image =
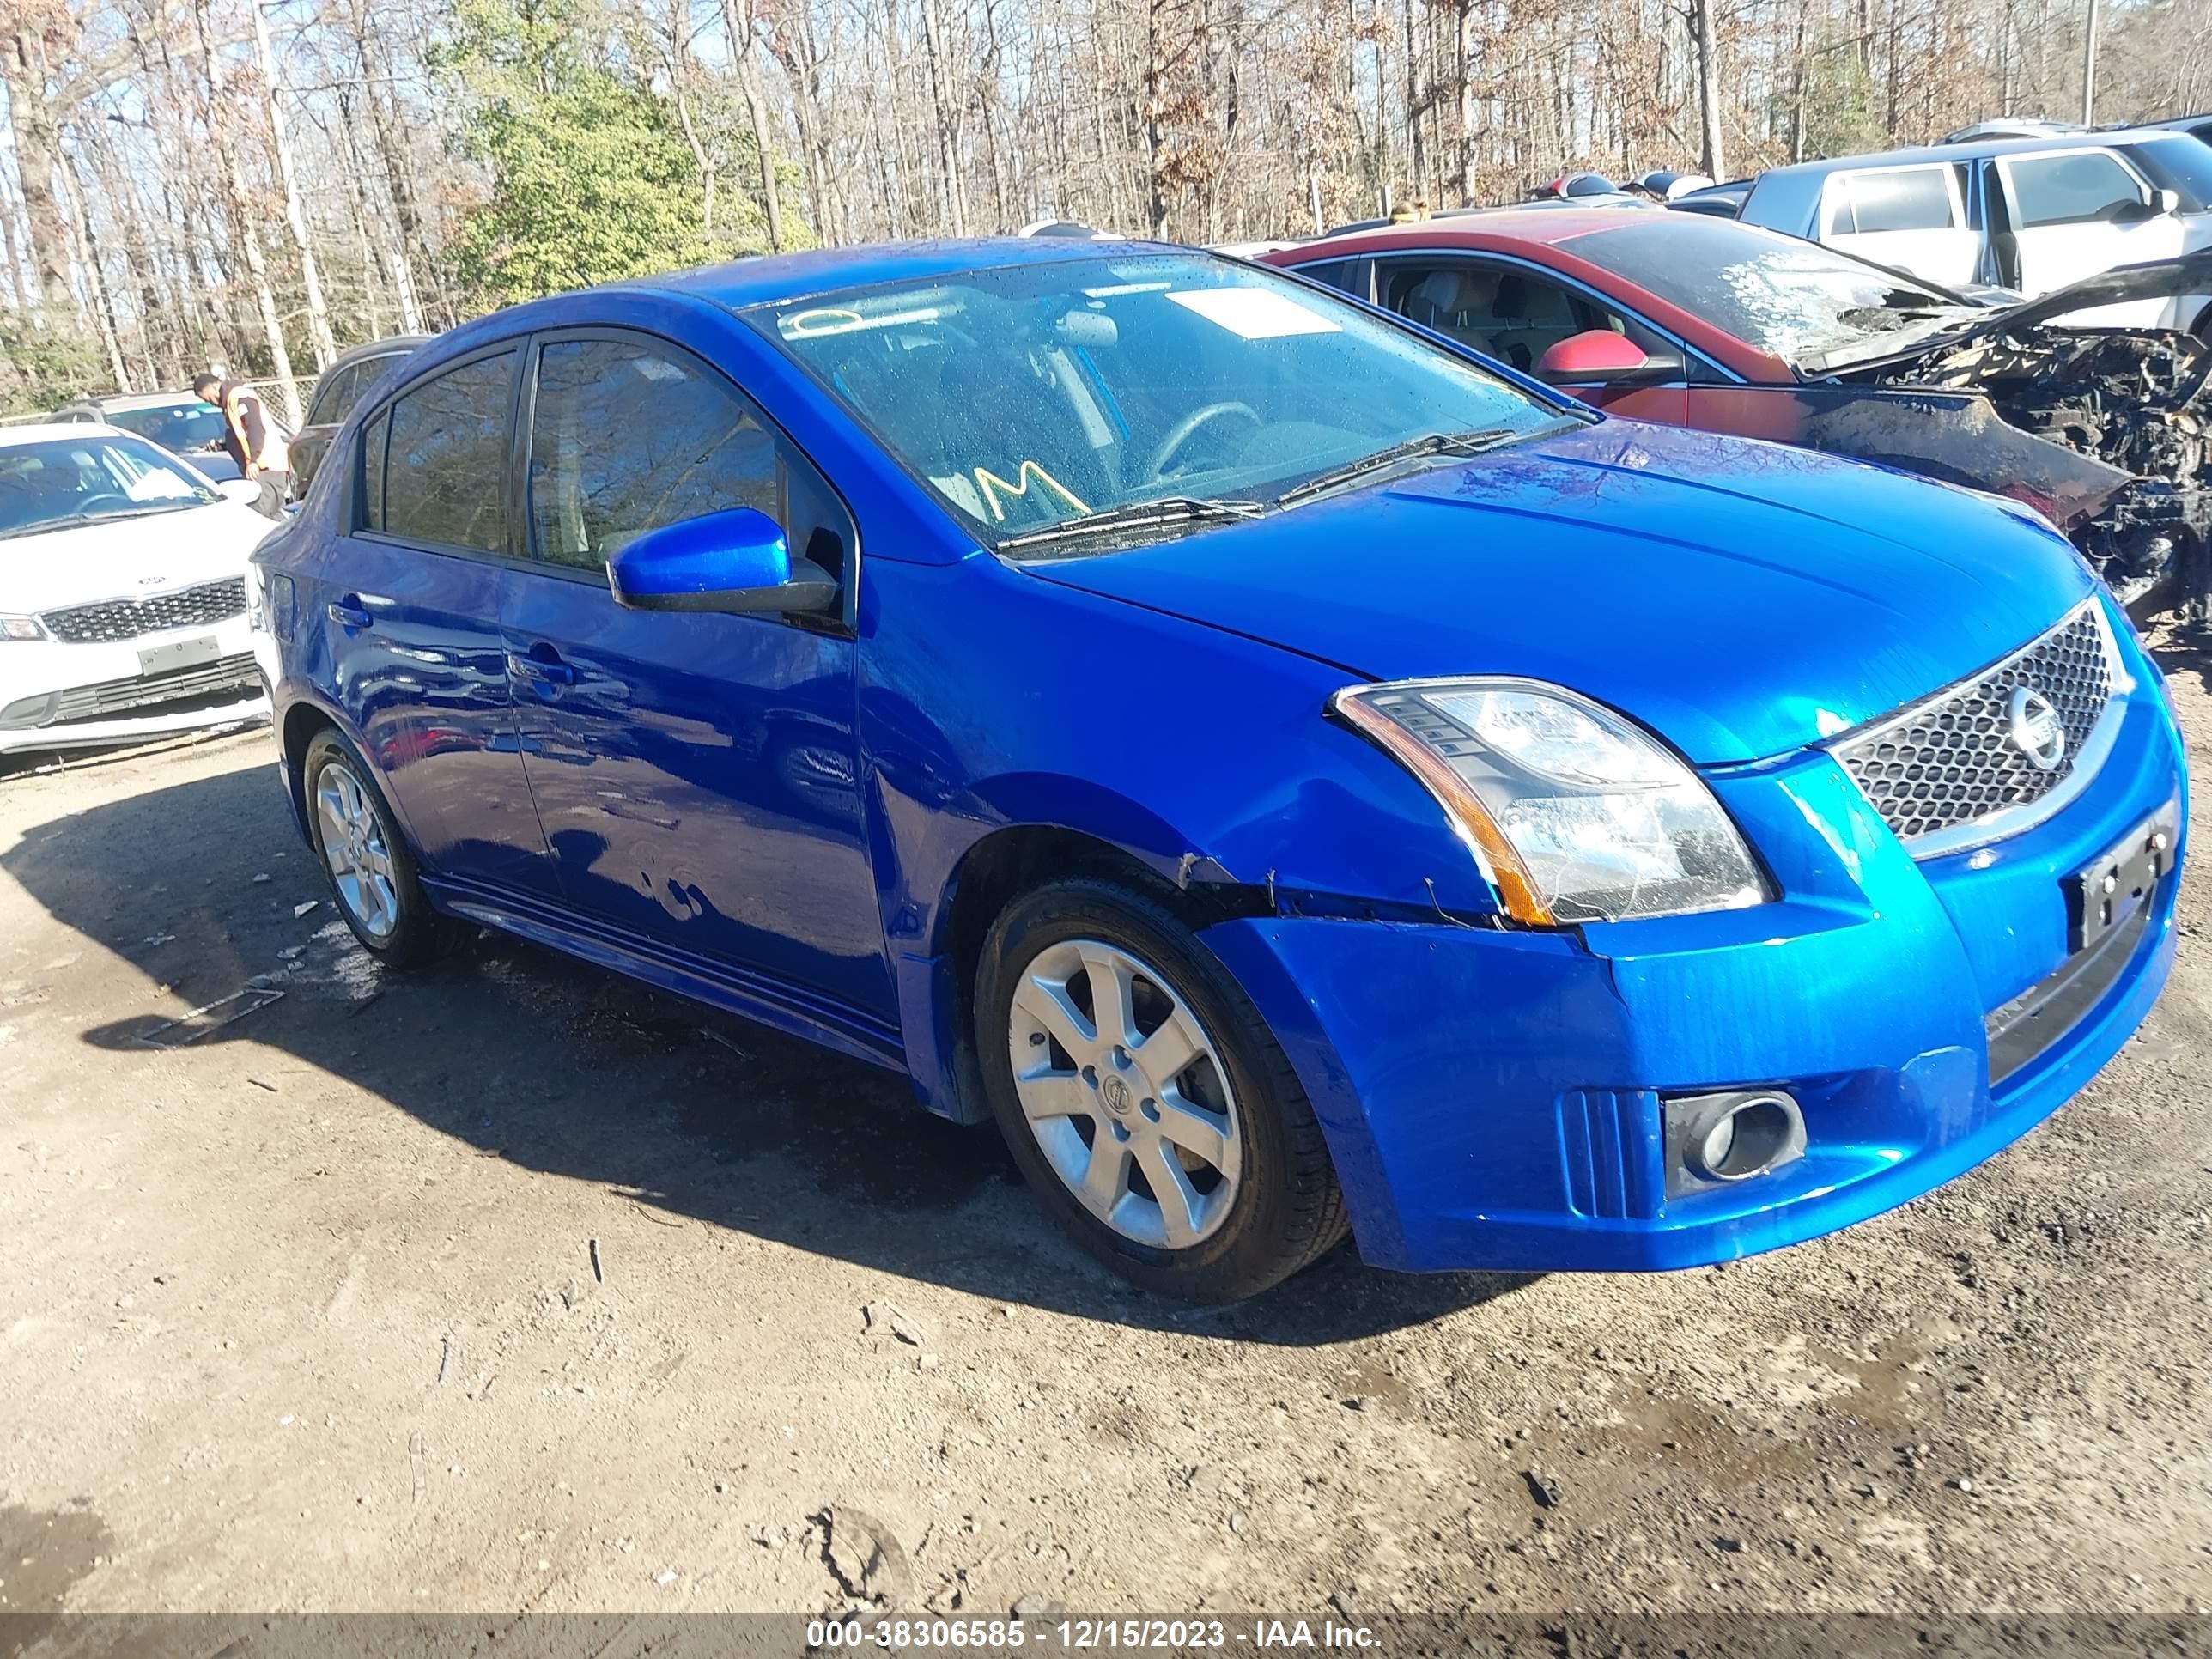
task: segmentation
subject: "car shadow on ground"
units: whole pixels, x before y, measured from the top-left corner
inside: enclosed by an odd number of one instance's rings
[[[1513,1291],[1528,1275],[1400,1275],[1367,1268],[1347,1247],[1275,1291],[1231,1309],[1192,1309],[1133,1291],[1060,1238],[1030,1199],[995,1129],[957,1127],[921,1111],[906,1079],[526,944],[487,933],[420,974],[387,976],[345,933],[266,767],[258,764],[87,808],[29,830],[0,865],[58,921],[171,988],[144,1013],[81,1031],[83,1042],[111,1051],[118,1084],[158,1058],[141,1040],[154,1026],[258,981],[287,994],[198,1040],[241,1050],[238,1086],[289,1058],[348,1080],[457,1139],[536,1170],[588,1181],[671,1212],[981,1296],[1119,1322],[1289,1345],[1328,1344],[1417,1324]]]

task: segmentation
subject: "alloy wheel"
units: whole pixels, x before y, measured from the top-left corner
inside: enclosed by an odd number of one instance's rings
[[[1092,939],[1073,939],[1049,945],[1029,963],[1012,991],[1008,1035],[1015,1091],[1029,1128],[1053,1170],[1087,1211],[1124,1237],[1155,1248],[1182,1249],[1200,1243],[1222,1226],[1236,1198],[1244,1142],[1228,1072],[1209,1034],[1160,971],[1124,949]]]
[[[392,857],[380,820],[363,786],[343,763],[334,763],[324,767],[316,786],[316,805],[323,852],[336,891],[355,923],[375,939],[389,939],[399,923],[399,908]]]

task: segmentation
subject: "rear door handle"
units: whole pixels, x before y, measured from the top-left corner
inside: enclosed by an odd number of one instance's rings
[[[510,672],[518,678],[558,686],[572,685],[578,678],[574,667],[562,660],[547,646],[537,646],[527,654],[508,653],[507,661]]]
[[[342,599],[331,602],[326,609],[331,621],[349,629],[366,630],[374,627],[374,618],[369,611],[362,605],[358,594],[348,594]]]

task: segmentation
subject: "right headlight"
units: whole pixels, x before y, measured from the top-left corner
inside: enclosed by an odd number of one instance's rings
[[[1752,906],[1769,897],[1766,884],[1742,837],[1701,780],[1673,752],[1615,713],[1565,689],[1524,679],[1474,677],[1348,686],[1331,698],[1330,711],[1399,759],[1434,795],[1515,920],[1542,925],[1668,915]]]

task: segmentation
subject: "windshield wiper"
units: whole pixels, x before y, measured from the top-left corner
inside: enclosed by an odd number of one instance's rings
[[[1170,496],[1094,512],[1000,541],[996,545],[1002,550],[1118,529],[1140,529],[1156,526],[1203,520],[1249,519],[1264,512],[1263,503],[1238,500]]]
[[[123,510],[76,513],[0,530],[0,540],[91,524],[128,520],[210,504],[221,496],[210,496],[176,500]]]
[[[1474,455],[1499,445],[1553,430],[1559,422],[1535,428],[1493,428],[1453,433],[1432,433],[1398,444],[1304,481],[1276,498],[1275,506],[1285,507],[1308,500],[1401,462],[1417,458]]]

